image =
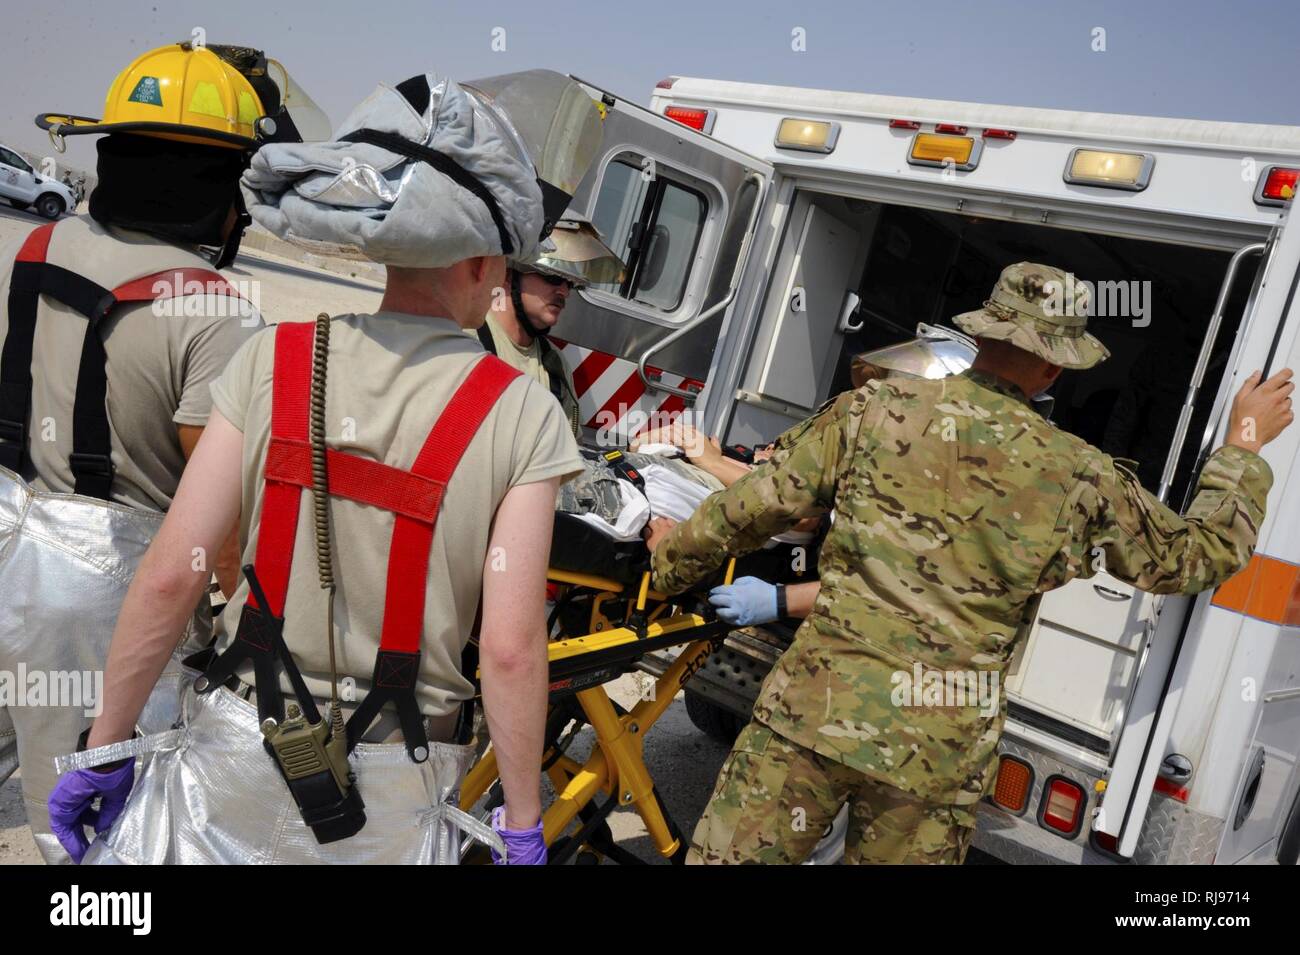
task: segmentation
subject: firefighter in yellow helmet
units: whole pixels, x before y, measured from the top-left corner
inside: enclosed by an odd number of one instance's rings
[[[26,811],[39,849],[49,863],[68,860],[48,826],[47,797],[55,782],[54,756],[72,751],[99,705],[95,674],[102,675],[113,621],[137,564],[172,502],[184,467],[210,415],[210,385],[239,346],[263,323],[257,310],[216,271],[232,261],[247,221],[238,181],[253,152],[268,138],[297,138],[299,123],[318,132],[321,118],[279,65],[252,48],[180,44],[162,46],[135,59],[111,84],[100,119],[43,113],[36,121],[62,149],[64,136],[98,134],[98,182],[85,213],[41,226],[0,254],[0,575],[0,670],[81,675],[74,698],[48,699],[43,706],[15,706],[0,718],[15,728],[8,754],[0,750],[0,779],[21,764]],[[228,547],[229,563],[216,553],[195,555],[231,592],[238,551]],[[142,722],[174,720],[178,696],[157,693]],[[206,598],[177,642],[202,639],[211,625]]]
[[[556,224],[549,238],[550,245],[528,259],[511,259],[508,275],[509,296],[496,299],[477,335],[487,350],[547,387],[561,404],[575,437],[581,437],[581,423],[572,372],[548,337],[560,317],[574,288],[622,280],[623,263],[603,241],[594,225],[578,213],[567,212]]]

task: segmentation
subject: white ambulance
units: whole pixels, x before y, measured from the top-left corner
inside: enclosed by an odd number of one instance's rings
[[[1300,128],[1021,108],[674,77],[658,83],[647,110],[587,83],[606,109],[604,152],[574,201],[629,264],[624,281],[574,294],[555,335],[574,371],[589,439],[608,447],[656,418],[685,411],[726,444],[764,444],[848,386],[851,355],[915,337],[918,325],[949,328],[952,315],[980,306],[1004,265],[1025,260],[1059,265],[1094,283],[1096,304],[1090,326],[1112,355],[1093,371],[1066,374],[1054,389],[1053,421],[1118,457],[1133,459],[1143,483],[1177,509],[1186,505],[1201,461],[1223,438],[1229,398],[1249,372],[1300,366],[1300,226],[1286,219],[1300,164]],[[1007,677],[1008,712],[998,787],[982,808],[976,846],[1006,861],[1296,863],[1300,840],[1300,427],[1293,427],[1263,451],[1275,476],[1256,556],[1233,581],[1197,597],[1152,597],[1102,573],[1043,596]],[[691,714],[717,735],[735,731],[790,633],[773,627],[736,631],[689,687]]]

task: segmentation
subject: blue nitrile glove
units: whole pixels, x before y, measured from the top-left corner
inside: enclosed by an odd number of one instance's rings
[[[126,805],[134,780],[134,759],[128,759],[123,765],[109,772],[100,772],[94,769],[77,769],[62,775],[47,799],[51,830],[74,861],[79,864],[90,846],[84,832],[84,826],[92,826],[98,836],[108,832]],[[101,800],[98,810],[90,808],[97,796]]]
[[[772,622],[778,619],[777,587],[751,575],[736,580],[731,584],[714,587],[709,593],[709,603],[716,608],[718,617],[726,623],[737,626],[749,626]]]
[[[505,827],[505,807],[498,807],[493,812],[491,819],[491,828],[502,838],[507,850],[507,865],[547,865],[547,847],[543,838],[543,827],[540,820],[533,828],[522,830],[512,830]],[[496,850],[492,848],[491,853],[494,864],[501,865],[503,861]]]

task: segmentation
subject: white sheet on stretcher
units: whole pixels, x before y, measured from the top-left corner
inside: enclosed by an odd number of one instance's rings
[[[652,517],[664,517],[680,522],[689,518],[708,497],[716,491],[704,485],[684,478],[669,468],[647,463],[638,468],[645,484],[644,494],[627,481],[618,481],[618,487],[623,503],[617,522],[612,524],[598,515],[588,513],[575,515],[617,541],[633,541],[641,539],[641,532]],[[797,544],[810,542],[815,535],[811,532],[788,531],[769,540],[764,548],[774,547],[779,542]],[[671,457],[681,456],[681,449],[669,444],[651,444],[638,447],[638,454]]]

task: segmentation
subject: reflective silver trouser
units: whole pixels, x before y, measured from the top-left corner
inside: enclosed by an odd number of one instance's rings
[[[47,798],[56,780],[54,757],[75,750],[78,737],[98,712],[107,651],[121,604],[137,565],[161,523],[163,515],[79,496],[36,491],[11,471],[0,467],[0,691],[0,783],[21,765],[25,809],[37,846],[48,863],[70,861],[48,828]],[[154,730],[169,726],[179,715],[179,667],[171,666],[140,719],[141,729]],[[201,643],[210,624],[210,615],[203,615],[178,640],[178,644]]]
[[[403,744],[359,743],[350,757],[368,821],[355,836],[320,846],[300,814],[271,756],[264,750],[255,706],[223,687],[201,696],[188,686],[182,700],[182,727],[143,742],[153,753],[135,782],[128,804],[110,832],[94,841],[82,864],[304,864],[313,863],[456,864],[459,860],[461,831],[500,846],[491,828],[456,808],[460,785],[474,758],[474,746],[432,742],[427,762],[412,763]],[[113,758],[111,745],[100,758]],[[94,757],[100,750],[80,755]]]

